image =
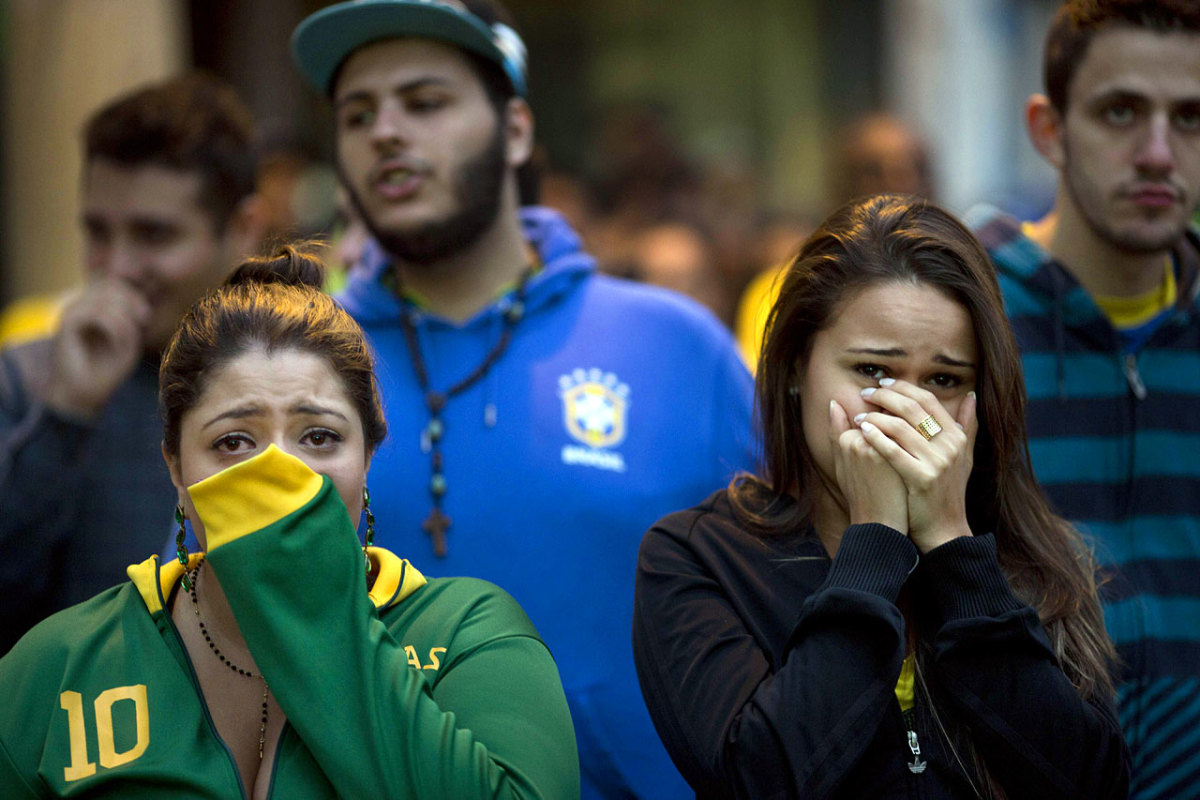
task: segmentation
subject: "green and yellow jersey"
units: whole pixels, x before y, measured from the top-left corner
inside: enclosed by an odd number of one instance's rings
[[[379,548],[370,552],[379,574],[369,594],[364,583],[362,553],[346,510],[330,480],[273,447],[190,488],[191,496],[208,534],[208,561],[219,577],[242,633],[287,720],[272,766],[271,798],[574,798],[579,796],[579,770],[572,724],[555,664],[528,618],[510,597],[492,584],[468,578],[425,579],[411,564]],[[129,569],[130,581],[56,615],[34,628],[0,663],[0,795],[8,798],[101,797],[246,797],[235,762],[217,733],[168,607],[184,567],[152,558]]]

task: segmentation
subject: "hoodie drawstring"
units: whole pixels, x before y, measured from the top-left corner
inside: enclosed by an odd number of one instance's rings
[[[486,375],[484,389],[483,423],[489,430],[497,425],[498,412],[496,399],[498,394],[498,377],[502,361],[497,361]],[[513,306],[513,298],[507,298],[501,306],[500,313],[490,315],[492,331],[492,335],[497,337],[502,335],[502,329],[507,319],[510,310]]]

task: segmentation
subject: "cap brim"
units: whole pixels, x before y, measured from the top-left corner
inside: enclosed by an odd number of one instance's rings
[[[445,42],[475,53],[502,65],[504,60],[483,23],[444,6],[410,0],[362,0],[332,6],[312,14],[297,27],[291,39],[292,54],[297,67],[314,88],[329,95],[333,92],[332,82],[343,61],[358,48],[375,41],[401,37],[419,37]]]

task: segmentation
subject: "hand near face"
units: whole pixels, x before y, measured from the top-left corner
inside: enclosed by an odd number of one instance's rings
[[[959,406],[956,419],[933,394],[906,381],[883,379],[879,388],[864,395],[867,401],[881,410],[866,413],[858,422],[862,437],[901,478],[906,491],[909,536],[923,553],[960,536],[971,535],[966,516],[965,493],[973,462],[973,450],[978,428],[975,393],[969,393]],[[928,417],[932,417],[942,429],[927,440],[918,427]]]
[[[910,513],[908,506],[906,485],[901,476],[874,445],[868,442],[862,430],[851,424],[843,407],[836,401],[830,401],[830,443],[836,482],[846,503],[850,524],[875,522],[887,525],[903,533],[909,532]]]
[[[102,278],[90,284],[63,312],[59,329],[54,341],[52,375],[45,399],[49,406],[73,417],[90,417],[96,414],[131,373],[144,350],[143,330],[150,317],[150,306],[142,295],[121,279]]]

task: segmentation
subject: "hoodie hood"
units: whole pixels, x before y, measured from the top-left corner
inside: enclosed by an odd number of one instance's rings
[[[1016,282],[1022,289],[1019,302],[1015,302],[1010,292],[1005,292],[1007,311],[1010,317],[1034,314],[1054,313],[1065,324],[1080,326],[1097,321],[1106,321],[1101,310],[1074,277],[1035,242],[1022,232],[1021,225],[1016,219],[991,206],[979,206],[966,214],[966,223],[980,240],[996,267],[999,280]]]
[[[1122,349],[1120,337],[1108,318],[1071,272],[1025,234],[1017,220],[992,206],[978,206],[965,215],[966,223],[979,239],[995,265],[1005,302],[1005,310],[1019,337],[1025,321],[1049,317],[1052,321],[1055,371],[1059,400],[1065,403],[1065,358],[1068,337],[1084,343],[1095,352],[1120,354]],[[1189,317],[1200,312],[1197,301],[1200,243],[1195,230],[1189,230],[1179,244],[1172,248],[1172,259],[1177,268],[1178,296],[1173,319],[1180,324],[1185,324]],[[1126,376],[1135,395],[1143,398],[1145,390],[1130,357],[1126,358]]]
[[[558,212],[548,208],[532,206],[521,209],[520,220],[525,238],[538,254],[541,268],[531,277],[526,288],[525,307],[526,314],[531,314],[566,293],[595,270],[595,260],[583,251],[581,239]],[[393,270],[392,258],[373,240],[368,243],[359,262],[351,270],[346,285],[337,298],[351,315],[363,325],[397,320],[405,305],[384,280]],[[507,303],[492,303],[463,325],[468,327],[486,315],[500,315],[507,307]]]
[[[509,288],[469,319],[461,323],[447,320],[415,307],[412,299],[398,297],[389,278],[394,264],[377,242],[370,241],[359,263],[352,270],[344,289],[337,298],[348,312],[366,329],[399,327],[402,315],[408,314],[416,332],[415,345],[428,369],[438,370],[427,340],[433,331],[455,331],[463,335],[492,343],[501,341],[506,325],[505,316],[515,300]],[[573,291],[595,270],[595,259],[583,252],[581,240],[559,213],[549,208],[527,207],[519,211],[524,237],[539,256],[539,269],[529,278],[524,291],[522,318],[529,318],[553,306],[559,299]],[[500,412],[497,400],[498,390],[508,365],[502,356],[481,375],[484,387],[481,415],[488,429],[496,426]],[[453,379],[443,375],[433,379],[434,386],[443,390],[463,376],[456,374]]]
[[[1023,234],[1020,222],[992,206],[982,205],[970,210],[965,216],[966,224],[980,240],[997,268],[998,278],[1015,282],[1022,288],[1021,303],[1015,303],[1007,309],[1010,317],[1032,314],[1046,313],[1051,304],[1059,306],[1065,324],[1075,327],[1088,325],[1098,320],[1106,320],[1102,311],[1073,275],[1036,243]],[[1177,268],[1178,298],[1176,308],[1179,312],[1195,311],[1200,290],[1200,239],[1195,229],[1189,229],[1179,244],[1172,248],[1172,259]],[[1006,303],[1013,301],[1006,290]]]

